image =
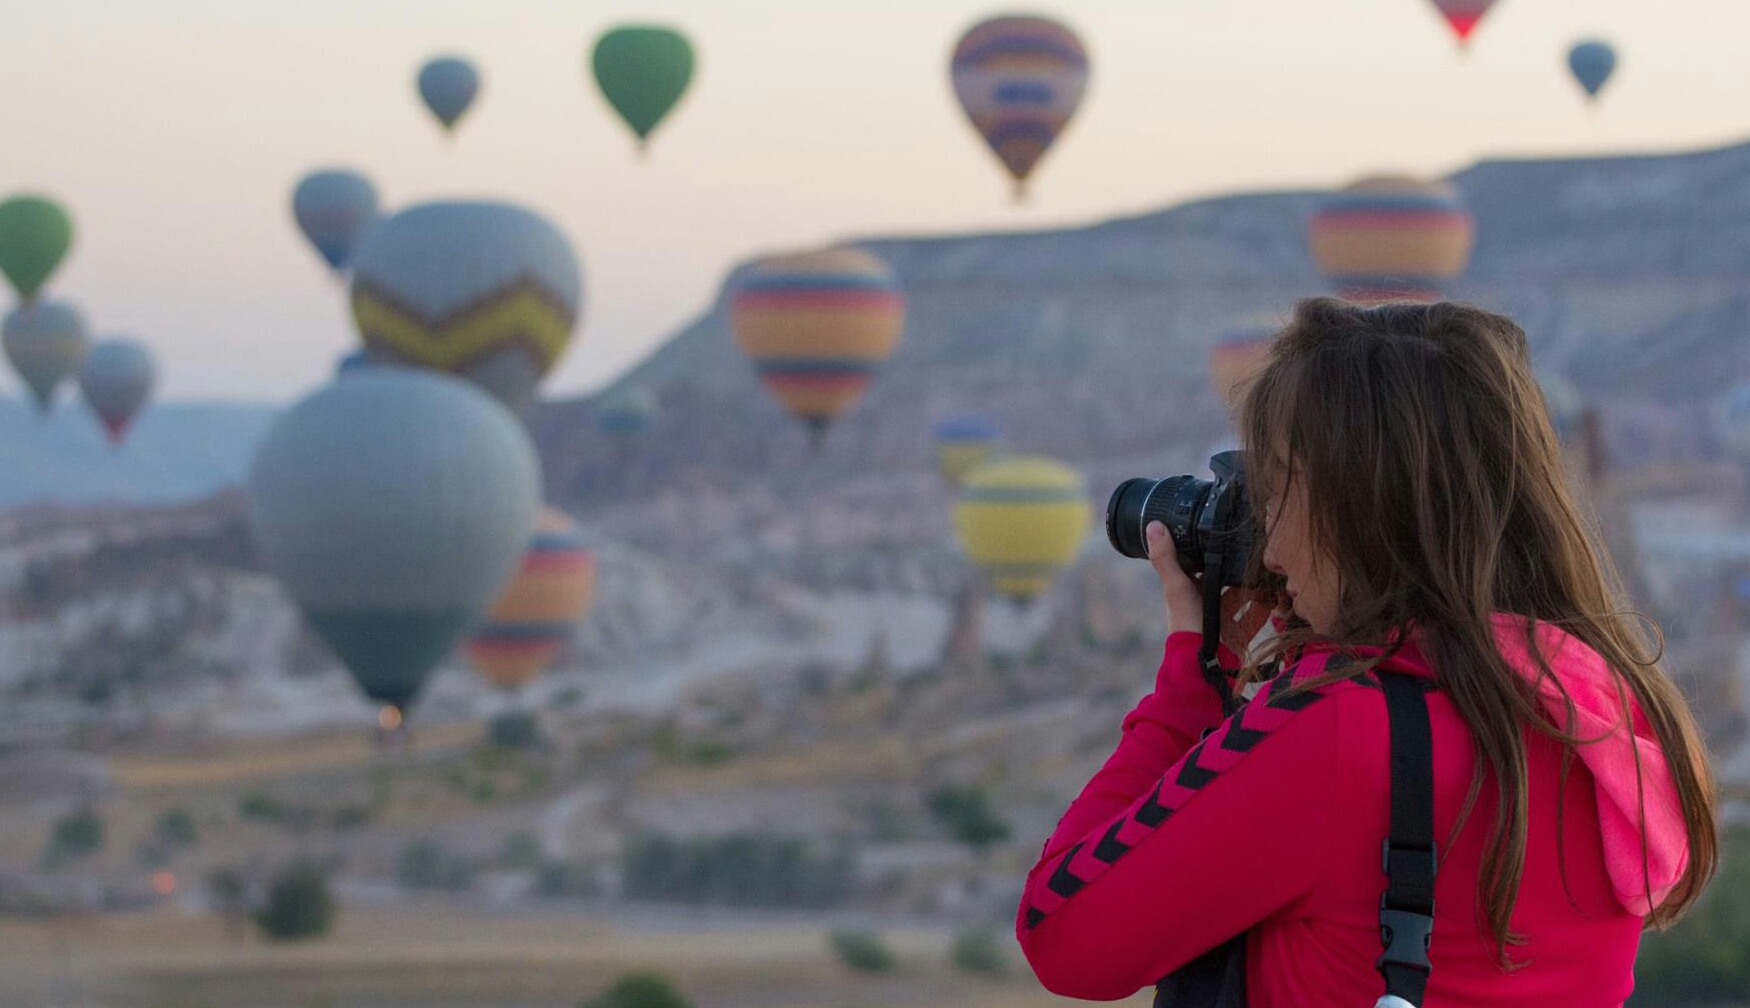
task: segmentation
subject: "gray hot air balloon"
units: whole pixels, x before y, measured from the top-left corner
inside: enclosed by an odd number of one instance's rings
[[[485,202],[438,202],[417,205],[391,216],[372,228],[354,257],[351,300],[355,322],[364,343],[374,356],[456,373],[474,380],[519,412],[531,401],[537,382],[552,368],[570,341],[580,307],[582,286],[579,263],[563,234],[543,218],[517,206]]]
[[[378,198],[373,184],[361,174],[345,170],[324,170],[311,173],[300,181],[293,194],[293,215],[302,232],[332,269],[338,273],[345,269],[361,235],[378,217]]]
[[[102,422],[111,441],[118,444],[124,439],[131,424],[149,397],[156,380],[157,369],[153,355],[145,345],[133,339],[119,338],[97,343],[91,350],[79,371],[79,384],[86,402]]]
[[[259,447],[248,483],[254,531],[270,565],[313,627],[354,676],[366,696],[385,705],[384,726],[399,724],[399,712],[414,700],[431,670],[484,614],[522,557],[539,509],[540,477],[535,451],[522,427],[511,414],[468,382],[416,368],[365,368],[351,373],[302,400],[275,423]]]
[[[40,411],[46,414],[52,406],[53,396],[60,382],[77,371],[90,349],[84,320],[75,308],[62,301],[25,302],[6,317],[3,328],[4,351],[12,365],[30,389]]]
[[[447,131],[453,131],[456,123],[474,101],[479,89],[479,74],[469,62],[459,57],[446,56],[432,59],[422,66],[417,79],[418,90],[425,104]]]

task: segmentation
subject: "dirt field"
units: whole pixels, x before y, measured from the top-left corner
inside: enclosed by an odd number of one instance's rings
[[[948,930],[905,929],[882,932],[901,963],[895,973],[873,977],[850,972],[829,953],[822,928],[800,923],[672,918],[631,923],[563,917],[496,917],[435,910],[396,912],[346,909],[332,937],[296,946],[228,945],[217,921],[171,913],[96,917],[54,924],[0,923],[0,1005],[79,1004],[138,1008],[414,1008],[572,1008],[629,969],[652,968],[672,976],[699,1008],[1019,1008],[1054,1008],[1071,1003],[1043,992],[1019,964],[1006,979],[987,979],[956,972],[947,965]],[[1149,1001],[1140,993],[1133,1001],[1138,1008]]]

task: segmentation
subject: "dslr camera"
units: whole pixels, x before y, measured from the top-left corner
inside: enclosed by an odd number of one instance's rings
[[[1243,452],[1227,451],[1214,455],[1209,463],[1214,479],[1204,479],[1194,475],[1177,475],[1160,479],[1134,478],[1122,482],[1110,497],[1106,514],[1106,531],[1113,548],[1126,557],[1146,559],[1148,555],[1145,530],[1149,522],[1162,521],[1170,537],[1180,566],[1190,576],[1203,578],[1209,587],[1232,587],[1246,583],[1257,536],[1245,487]]]

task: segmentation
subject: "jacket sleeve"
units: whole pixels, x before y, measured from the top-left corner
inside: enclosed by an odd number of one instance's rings
[[[1056,994],[1091,1000],[1118,1000],[1154,984],[1195,957],[1309,896],[1348,816],[1333,797],[1330,783],[1344,772],[1338,764],[1341,702],[1325,699],[1340,687],[1288,692],[1289,677],[1307,672],[1298,668],[1273,681],[1246,708],[1190,748],[1152,784],[1146,794],[1073,835],[1055,836],[1027,878],[1017,919],[1017,935],[1027,959],[1043,985]],[[1065,820],[1086,820],[1073,805]]]
[[[1205,731],[1222,723],[1221,698],[1204,677],[1197,658],[1203,635],[1182,631],[1168,636],[1154,691],[1143,698],[1123,720],[1119,745],[1100,770],[1092,777],[1058,823],[1042,852],[1062,849],[1097,825],[1102,825],[1153,789],[1159,778],[1193,746]],[[1217,655],[1224,668],[1238,668],[1238,658],[1223,645]]]

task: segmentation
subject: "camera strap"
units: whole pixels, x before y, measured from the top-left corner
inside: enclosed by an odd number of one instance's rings
[[[1434,889],[1438,860],[1434,836],[1434,788],[1431,731],[1424,682],[1406,674],[1381,670],[1378,675],[1387,706],[1390,735],[1390,830],[1382,851],[1382,866],[1387,882],[1380,901],[1379,922],[1383,952],[1376,965],[1385,982],[1387,998],[1396,997],[1413,1006],[1422,1003],[1431,969],[1428,953],[1434,925]]]
[[[1233,716],[1242,705],[1242,698],[1234,691],[1232,680],[1219,663],[1218,650],[1221,642],[1222,622],[1222,594],[1230,558],[1227,551],[1216,547],[1216,537],[1212,536],[1205,544],[1202,584],[1203,588],[1203,631],[1199,659],[1205,677],[1219,697],[1224,717]],[[1215,501],[1214,528],[1225,529],[1232,505],[1229,494],[1224,493]]]

